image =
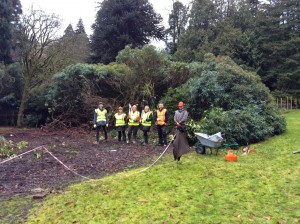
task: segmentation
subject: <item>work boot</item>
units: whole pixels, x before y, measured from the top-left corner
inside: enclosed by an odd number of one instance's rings
[[[100,144],[98,143],[100,142],[97,141],[93,142],[93,144]]]

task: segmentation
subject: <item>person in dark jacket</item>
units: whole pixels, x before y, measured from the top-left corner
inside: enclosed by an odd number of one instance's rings
[[[173,150],[174,160],[175,160],[179,161],[182,155],[189,152],[189,147],[188,142],[186,137],[187,123],[188,113],[184,108],[184,104],[183,102],[179,102],[178,105],[178,109],[175,113],[174,117],[174,121],[176,125],[176,137],[173,143]]]
[[[165,146],[167,145],[166,131],[166,127],[168,120],[168,112],[166,108],[165,108],[163,103],[159,103],[158,108],[154,116],[154,120],[157,127],[158,134],[159,140],[159,144]]]
[[[100,102],[97,109],[95,109],[93,122],[94,124],[94,128],[96,128],[96,142],[93,143],[95,144],[99,144],[99,133],[101,128],[103,129],[105,137],[105,141],[107,141],[107,134],[106,127],[108,127],[108,116],[107,111],[104,107],[104,104],[101,102]]]

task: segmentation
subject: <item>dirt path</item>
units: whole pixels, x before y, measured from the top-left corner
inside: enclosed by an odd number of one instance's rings
[[[54,133],[45,133],[37,129],[30,130],[12,129],[6,129],[0,128],[0,135],[3,135],[7,140],[11,140],[15,142],[24,141],[29,142],[29,146],[19,153],[29,150],[42,145],[46,146],[50,151],[68,166],[80,174],[92,178],[98,178],[108,174],[115,173],[134,166],[138,166],[154,155],[158,155],[164,149],[160,147],[154,148],[151,146],[143,146],[136,144],[120,144],[115,140],[111,138],[108,142],[95,145],[92,143],[94,139],[94,132],[86,134],[58,132]],[[38,188],[51,189],[56,189],[78,181],[82,181],[82,179],[66,169],[48,154],[42,151],[38,151],[35,153],[31,153],[7,163],[0,165],[0,196],[9,196],[17,194],[30,193],[32,189]]]

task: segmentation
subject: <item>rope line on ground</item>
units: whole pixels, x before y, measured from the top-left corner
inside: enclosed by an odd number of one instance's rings
[[[66,169],[68,170],[74,174],[82,178],[89,180],[96,180],[80,174],[70,168],[66,165],[54,155],[44,146],[40,146],[35,148],[20,154],[6,160],[0,162],[0,165],[8,162],[17,158],[21,157],[26,154],[30,153],[37,150],[43,150],[47,153],[58,162]],[[175,138],[176,135],[174,135],[173,139],[167,146],[157,159],[151,164],[147,167],[137,172],[127,175],[127,177],[144,172],[145,171],[152,167],[153,165],[157,163],[159,159],[163,156],[170,146]]]
[[[3,164],[8,162],[19,157],[21,157],[26,154],[31,153],[29,152],[35,151],[42,148],[44,146],[40,146],[38,147],[37,147],[31,150],[25,152],[19,155],[14,156],[10,158],[0,162],[0,164]]]
[[[94,179],[84,176],[71,169],[55,156],[44,146],[40,146],[25,152],[21,154],[8,159],[0,162],[0,165],[8,162],[14,159],[21,157],[26,154],[30,153],[37,150],[43,150],[47,153],[63,166],[63,167],[71,172],[76,175],[82,178],[89,180],[94,180]]]
[[[60,160],[55,156],[45,147],[42,148],[48,153],[57,161],[62,165],[68,170],[75,174],[76,175],[88,180],[94,180],[94,179],[84,176],[71,169]]]
[[[157,162],[164,154],[168,149],[173,142],[174,138],[175,140],[176,135],[177,134],[175,134],[172,141],[169,143],[165,149],[161,154],[152,164],[145,168],[137,172],[127,175],[127,177],[137,174],[141,173],[147,170],[153,166],[153,165],[157,163]]]

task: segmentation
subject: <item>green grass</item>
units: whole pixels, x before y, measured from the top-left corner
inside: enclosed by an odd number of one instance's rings
[[[166,156],[160,164],[143,173],[130,176],[126,173],[121,173],[98,180],[85,182],[68,187],[66,195],[50,195],[41,206],[32,210],[27,223],[288,223],[300,223],[300,154],[291,154],[295,150],[300,149],[300,111],[296,110],[285,115],[288,125],[285,133],[258,144],[250,146],[255,148],[255,153],[245,156],[239,155],[237,163],[227,163],[222,156],[201,156],[195,153],[183,156],[183,162],[177,167],[171,156]],[[138,171],[134,170],[129,173]]]
[[[1,197],[0,200],[0,223],[6,224],[11,223],[23,223],[27,212],[34,204],[30,196],[18,195],[17,196],[9,197]]]

